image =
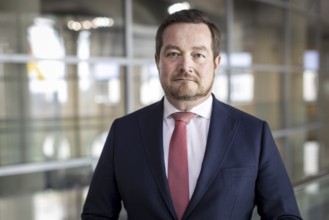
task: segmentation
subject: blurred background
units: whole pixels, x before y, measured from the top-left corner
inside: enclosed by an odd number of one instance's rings
[[[81,210],[92,175],[108,131],[114,119],[158,100],[163,96],[154,60],[156,28],[164,17],[176,10],[184,8],[197,8],[203,10],[222,30],[222,62],[216,76],[213,93],[221,100],[269,122],[282,157],[294,186],[300,209],[305,220],[329,220],[329,17],[329,0],[194,0],[183,2],[171,0],[0,0],[0,220],[76,220],[80,218]]]

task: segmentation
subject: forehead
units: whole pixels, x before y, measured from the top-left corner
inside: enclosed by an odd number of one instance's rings
[[[212,40],[211,33],[207,25],[202,23],[198,24],[190,23],[176,23],[170,25],[164,30],[163,37],[163,47],[167,44],[201,44],[204,46],[211,48],[211,42]]]

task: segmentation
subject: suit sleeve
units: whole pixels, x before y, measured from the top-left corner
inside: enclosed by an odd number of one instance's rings
[[[114,167],[114,147],[115,127],[116,121],[114,121],[100,157],[93,176],[86,199],[82,212],[81,217],[82,220],[111,220],[118,219],[119,214],[121,209],[121,199],[119,195],[115,178]]]
[[[262,136],[259,166],[259,171],[256,184],[256,203],[259,215],[260,215],[262,220],[274,219],[289,220],[299,220],[301,219],[294,193],[293,188],[278,150],[273,138],[268,124],[264,121],[262,131]]]

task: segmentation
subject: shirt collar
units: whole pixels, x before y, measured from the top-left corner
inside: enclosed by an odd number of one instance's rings
[[[210,119],[212,107],[213,98],[210,95],[205,101],[189,110],[189,112],[192,112],[198,115],[207,119]],[[176,112],[180,112],[180,110],[176,109],[168,100],[165,96],[164,101],[164,118],[166,118],[170,116],[172,114]]]

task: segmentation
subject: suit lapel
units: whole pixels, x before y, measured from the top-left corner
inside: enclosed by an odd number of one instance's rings
[[[200,175],[198,179],[197,185],[188,207],[186,211],[185,216],[189,214],[201,199],[212,183],[218,173],[229,150],[231,146],[232,141],[238,129],[239,125],[239,121],[231,117],[229,112],[227,108],[225,108],[225,104],[221,103],[214,98],[210,125],[206,149],[201,170]]]
[[[165,172],[163,145],[163,98],[161,101],[151,106],[147,112],[139,118],[139,123],[140,129],[142,136],[143,144],[147,157],[151,171],[166,205],[174,217],[175,215],[175,211],[171,199],[168,186],[167,179]]]

